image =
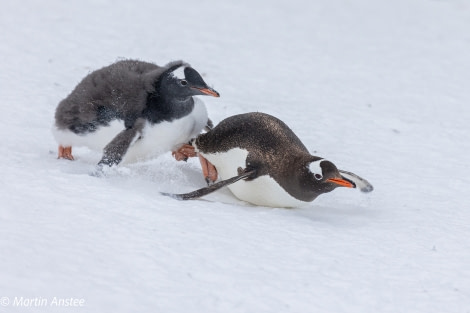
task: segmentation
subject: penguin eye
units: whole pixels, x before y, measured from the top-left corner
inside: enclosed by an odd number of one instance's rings
[[[320,180],[324,177],[320,174],[316,173],[315,175],[314,173],[314,177],[318,180]]]
[[[182,86],[186,86],[188,84],[186,80],[181,80],[180,83]]]

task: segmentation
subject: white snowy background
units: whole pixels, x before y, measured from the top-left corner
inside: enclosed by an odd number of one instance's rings
[[[466,0],[247,1],[89,1],[25,1],[3,0],[0,5],[0,254],[0,312],[408,312],[470,312],[470,169],[470,2]],[[89,176],[101,155],[82,148],[73,150],[77,161],[56,160],[56,144],[51,134],[55,107],[86,74],[122,58],[135,58],[160,64],[183,58],[204,75],[205,81],[221,93],[221,98],[202,97],[214,122],[234,114],[259,110],[279,117],[293,129],[312,153],[332,160],[339,167],[367,178],[376,188],[370,195],[344,188],[322,196],[302,209],[253,207],[233,198],[228,191],[218,192],[205,200],[181,202],[160,195],[159,191],[186,192],[204,186],[197,159],[178,163],[168,154],[146,162],[121,166],[103,179]],[[50,303],[53,297],[85,299],[84,307],[14,306],[15,297],[46,299]]]

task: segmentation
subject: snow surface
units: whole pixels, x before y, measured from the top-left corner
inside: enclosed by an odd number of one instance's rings
[[[88,1],[24,1],[4,0],[0,5],[0,130],[3,138],[0,147],[0,312],[461,312],[470,312],[470,209],[468,200],[470,136],[470,2],[466,0],[248,1]],[[278,116],[292,128],[313,153],[333,161],[339,167],[368,179],[376,189],[369,195],[345,188],[324,195],[302,209],[275,209],[251,206],[235,199],[226,190],[199,201],[181,202],[160,195],[158,191],[185,192],[204,186],[197,159],[176,163],[169,154],[146,162],[122,166],[100,179],[89,175],[101,156],[86,149],[74,149],[75,161],[56,160],[56,146],[51,131],[55,107],[87,73],[122,58],[136,58],[161,64],[182,58],[203,74],[206,81],[222,94],[220,98],[204,97],[211,118],[217,122],[230,115],[257,110]],[[51,307],[53,297],[84,299],[84,307]],[[12,305],[16,297],[45,299],[48,305]]]

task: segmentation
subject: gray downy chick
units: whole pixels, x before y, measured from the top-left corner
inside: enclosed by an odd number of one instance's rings
[[[103,165],[111,166],[122,161],[134,161],[158,155],[168,151],[174,151],[200,133],[210,122],[204,102],[192,96],[205,95],[219,97],[219,93],[207,85],[197,71],[182,61],[176,61],[163,66],[136,60],[123,60],[95,71],[86,76],[65,99],[60,102],[56,110],[55,117],[54,136],[59,145],[59,158],[73,159],[71,146],[86,146],[94,150],[103,151],[103,155],[98,164],[100,169]],[[172,72],[184,66],[184,78],[177,78]]]

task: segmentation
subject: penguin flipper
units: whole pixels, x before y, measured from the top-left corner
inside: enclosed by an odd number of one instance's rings
[[[373,191],[373,186],[365,179],[351,172],[346,171],[342,170],[339,170],[339,171],[343,177],[347,180],[351,182],[360,189],[361,192],[367,193]]]
[[[223,187],[234,183],[242,179],[250,178],[249,177],[256,174],[256,170],[249,170],[251,171],[246,171],[241,174],[225,180],[220,181],[211,185],[185,194],[181,194],[161,193],[163,195],[169,196],[178,200],[190,200],[199,198],[211,193]]]
[[[131,145],[141,133],[144,126],[144,123],[142,119],[138,119],[132,126],[133,127],[128,127],[115,136],[111,142],[106,145],[104,149],[104,153],[102,158],[98,164],[98,167],[102,167],[104,165],[110,166],[119,164],[126,153],[128,149]]]

